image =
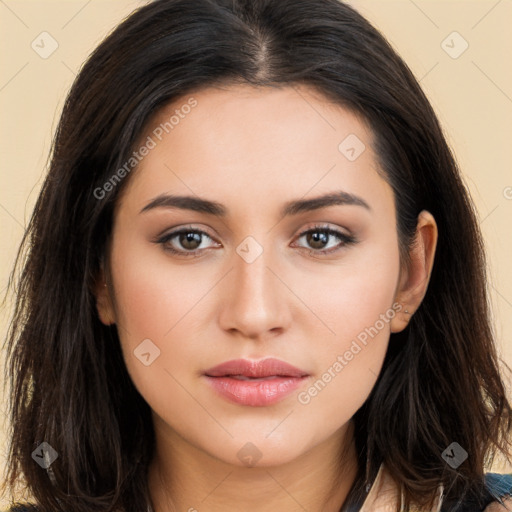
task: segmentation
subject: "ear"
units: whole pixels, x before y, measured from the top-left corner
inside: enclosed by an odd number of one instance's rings
[[[401,272],[400,280],[396,294],[396,301],[404,306],[395,316],[391,322],[391,332],[400,332],[407,326],[413,314],[419,307],[426,293],[432,270],[437,243],[438,235],[437,225],[434,218],[430,212],[423,210],[418,217],[415,239],[414,243],[410,251],[410,263],[406,269]]]
[[[96,300],[96,306],[99,317],[102,323],[106,325],[110,325],[115,323],[115,313],[110,293],[110,285],[107,285],[105,277],[105,273],[102,268],[95,281],[93,293]]]

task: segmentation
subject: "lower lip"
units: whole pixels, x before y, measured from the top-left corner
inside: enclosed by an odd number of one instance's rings
[[[265,406],[273,404],[283,399],[299,387],[307,377],[275,377],[264,380],[241,380],[230,377],[215,377],[205,376],[212,387],[220,394],[232,402],[249,406]]]

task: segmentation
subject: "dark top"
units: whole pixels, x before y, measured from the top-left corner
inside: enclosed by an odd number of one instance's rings
[[[484,512],[486,507],[493,502],[501,503],[501,500],[506,496],[512,495],[512,473],[508,474],[493,473],[489,472],[484,474],[484,482],[483,491],[478,502],[473,499],[465,498],[464,500],[448,501],[445,497],[442,502],[440,512]],[[365,490],[354,486],[350,491],[346,501],[340,512],[359,512],[363,505],[370,488],[370,486]]]
[[[482,512],[490,503],[495,502],[501,503],[502,499],[506,496],[512,495],[512,473],[508,474],[492,473],[485,473],[485,483],[484,494],[482,495],[480,504],[470,500],[464,501],[460,506],[460,508],[456,508],[457,503],[451,502],[443,502],[441,512],[460,512]]]
[[[484,491],[479,504],[467,499],[460,503],[454,502],[443,501],[441,512],[483,512],[488,505],[495,501],[499,503],[504,496],[512,495],[512,474],[485,473],[485,484]],[[40,509],[27,503],[26,505],[18,505],[5,512],[36,512]],[[358,512],[364,502],[355,500],[357,501],[353,503],[345,504],[349,506],[343,508],[348,512]],[[135,512],[146,512],[144,511],[132,511]]]

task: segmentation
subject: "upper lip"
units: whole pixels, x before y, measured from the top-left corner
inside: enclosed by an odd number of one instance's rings
[[[260,361],[244,359],[238,359],[227,361],[205,371],[205,375],[212,377],[233,376],[237,375],[256,378],[273,376],[294,377],[300,377],[307,376],[308,373],[281,360],[273,358],[268,358]]]

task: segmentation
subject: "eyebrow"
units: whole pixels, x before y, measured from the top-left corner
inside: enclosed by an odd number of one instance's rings
[[[360,206],[370,211],[371,209],[367,202],[360,197],[353,194],[342,191],[337,191],[313,198],[295,200],[285,203],[281,211],[281,217],[295,215],[306,212],[337,205],[353,205]],[[153,199],[145,206],[141,209],[140,214],[156,208],[175,208],[195,211],[223,218],[227,216],[228,212],[227,208],[218,202],[192,196],[186,196],[162,194]]]

